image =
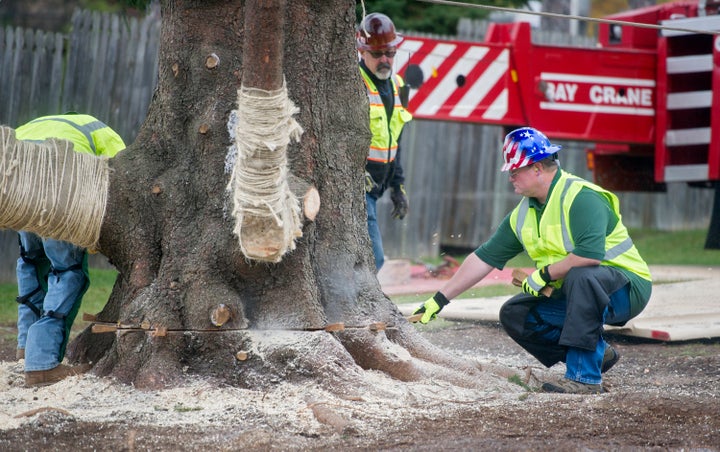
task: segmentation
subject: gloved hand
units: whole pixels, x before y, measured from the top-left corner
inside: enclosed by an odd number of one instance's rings
[[[537,297],[541,296],[540,291],[553,280],[552,279],[548,270],[548,265],[540,269],[536,270],[522,281],[522,288],[523,292]]]
[[[435,295],[426,301],[417,309],[413,313],[413,315],[422,313],[423,315],[419,322],[426,324],[430,321],[435,319],[437,315],[450,301],[440,292],[437,292]]]
[[[365,174],[365,189],[366,193],[370,193],[373,189],[377,187],[376,183],[368,171],[366,171]]]
[[[398,219],[403,219],[407,215],[409,207],[409,203],[404,186],[402,184],[392,188],[391,197],[394,206],[391,214],[393,218]]]

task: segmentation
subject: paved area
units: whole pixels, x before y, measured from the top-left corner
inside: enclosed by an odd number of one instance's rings
[[[607,327],[615,333],[667,341],[679,341],[705,338],[720,337],[720,265],[715,267],[671,266],[654,266],[650,268],[654,281],[653,293],[646,309],[637,317],[621,328]],[[459,299],[455,300],[441,312],[440,316],[449,319],[463,319],[497,321],[500,307],[508,297],[502,297]],[[444,283],[445,279],[433,278],[409,277],[401,284],[391,284],[403,279],[396,278],[382,285],[384,292],[390,295],[430,292],[438,290]],[[500,272],[496,270],[487,277],[480,285],[504,283],[510,284],[511,278],[509,269]],[[417,307],[413,305],[400,305],[400,309],[405,315],[409,315]]]

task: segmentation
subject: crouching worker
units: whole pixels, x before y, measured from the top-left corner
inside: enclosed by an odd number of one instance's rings
[[[87,263],[87,250],[71,243],[42,237],[30,232],[19,231],[20,253],[16,269],[18,284],[18,338],[17,359],[25,359],[25,386],[40,386],[54,383],[72,375],[76,375],[88,370],[88,366],[69,366],[62,363],[69,337],[70,330],[81,304],[82,298],[90,284]],[[112,157],[125,147],[123,140],[114,130],[92,116],[79,114],[67,114],[38,118],[16,129],[17,140],[42,142],[51,137],[72,141],[75,151],[101,156]]]
[[[603,392],[602,375],[618,361],[620,354],[602,338],[603,324],[621,325],[639,314],[647,304],[651,293],[651,275],[622,222],[618,198],[611,192],[562,170],[557,159],[560,146],[552,145],[545,135],[533,128],[525,127],[510,132],[505,138],[503,148],[504,166],[516,193],[523,196],[518,205],[507,215],[489,240],[468,256],[456,273],[438,292],[414,312],[423,314],[421,322],[426,323],[434,318],[450,300],[479,282],[495,268],[502,269],[508,261],[524,250],[534,261],[536,270],[522,282],[522,292],[507,301],[499,311],[501,324],[510,337],[548,368],[561,361],[567,366],[564,378],[556,382],[545,382],[541,388],[547,392],[591,394]],[[553,289],[548,297],[541,293],[546,285]]]

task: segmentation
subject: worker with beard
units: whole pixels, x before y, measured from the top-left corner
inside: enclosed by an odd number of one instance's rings
[[[403,40],[402,36],[395,32],[395,25],[385,14],[371,13],[364,18],[356,34],[356,44],[360,57],[359,67],[362,79],[367,89],[369,104],[371,140],[365,168],[365,184],[368,230],[372,245],[377,271],[381,268],[384,262],[384,255],[382,239],[377,219],[376,203],[388,188],[391,190],[391,200],[393,204],[392,217],[396,219],[404,219],[408,212],[409,204],[404,185],[404,177],[400,159],[399,139],[404,125],[413,118],[407,108],[407,87],[400,76],[392,73],[392,67],[398,44]]]

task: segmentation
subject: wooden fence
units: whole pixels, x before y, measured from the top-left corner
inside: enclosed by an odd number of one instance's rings
[[[78,11],[73,15],[72,32],[66,35],[6,27],[0,34],[0,123],[15,127],[37,116],[72,110],[87,112],[102,119],[118,131],[128,144],[133,141],[143,121],[156,84],[160,20],[157,14],[141,19],[126,19],[112,15]],[[489,237],[495,227],[518,200],[504,174],[499,172],[503,134],[502,127],[424,120],[416,120],[409,124],[402,136],[403,159],[410,202],[410,213],[405,220],[397,221],[390,218],[391,204],[387,195],[378,203],[378,214],[387,255],[392,258],[417,258],[437,256],[443,247],[473,248]],[[684,184],[670,184],[667,194],[619,193],[627,226],[670,230],[707,227],[712,206],[712,191],[687,188]],[[0,230],[0,282],[14,282],[17,253],[16,233]],[[561,161],[563,167],[580,176],[591,178],[585,166],[585,148],[589,144],[562,142]],[[559,34],[533,31],[533,41],[545,44],[594,45],[594,41]],[[482,40],[487,23],[461,20],[459,39]],[[102,256],[96,256],[93,263],[103,266]]]
[[[139,19],[79,10],[72,16],[72,31],[67,34],[54,33],[10,27],[3,28],[0,34],[0,123],[14,128],[38,116],[74,111],[92,114],[114,128],[127,143],[133,141],[144,119],[157,82],[158,51],[160,19],[155,15]]]
[[[139,19],[88,11],[77,10],[72,17],[71,31],[67,34],[55,33],[11,27],[0,28],[0,124],[16,127],[38,116],[74,111],[92,114],[107,123],[121,135],[127,144],[133,141],[144,119],[157,82],[157,74],[160,21],[158,13]],[[0,282],[15,282],[15,261],[18,255],[17,235],[14,231],[4,230],[0,232]],[[108,265],[102,255],[91,257],[91,265],[101,267]]]

